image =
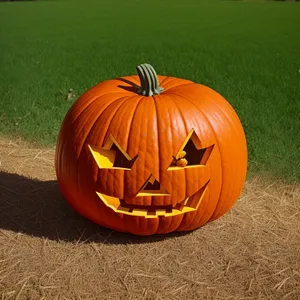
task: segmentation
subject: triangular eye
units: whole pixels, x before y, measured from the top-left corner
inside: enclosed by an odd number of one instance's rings
[[[130,170],[138,157],[138,156],[131,158],[121,147],[117,142],[113,136],[111,135],[103,148],[95,146],[88,146],[97,164],[100,169],[117,169]]]
[[[174,155],[173,160],[168,170],[183,168],[195,167],[207,165],[206,164],[209,158],[213,149],[214,145],[205,148],[201,148],[201,142],[196,134],[193,129],[192,129],[178,152],[175,157]]]
[[[118,168],[131,169],[137,157],[137,156],[133,159],[131,159],[125,156],[123,151],[119,149],[119,147],[115,144],[113,144],[110,149],[110,150],[115,151],[116,155],[115,154],[115,159],[113,165],[114,168]]]
[[[202,161],[206,150],[207,150],[207,148],[197,149],[195,145],[192,140],[193,139],[189,139],[183,150],[184,152],[185,150],[186,154],[184,158],[187,160],[187,165],[199,165],[203,164],[203,165],[207,162]]]

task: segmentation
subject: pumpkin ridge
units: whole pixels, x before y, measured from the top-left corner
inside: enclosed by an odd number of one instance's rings
[[[167,88],[165,88],[164,93],[165,94],[172,94],[177,95],[176,93],[172,93],[172,91],[170,91],[170,90],[179,88],[185,86],[189,85],[193,85],[196,83],[190,82],[186,83],[184,83],[174,86]]]
[[[180,97],[186,100],[192,104],[199,112],[204,118],[211,129],[213,134],[214,135],[218,150],[219,150],[220,159],[221,163],[222,161],[221,149],[220,149],[217,137],[217,135],[214,129],[206,116],[199,107],[188,98],[181,95],[175,94],[173,94]],[[221,194],[222,189],[223,177],[223,168],[220,169],[222,169],[222,173],[221,178],[222,176],[222,181],[220,191],[218,196],[217,198],[218,200]],[[190,223],[191,224],[193,223],[197,215],[197,213],[195,213],[193,219]],[[216,206],[214,210],[215,212],[215,210],[218,205],[219,200],[216,202]],[[213,214],[212,212],[212,215],[208,218],[210,219]],[[185,218],[186,217],[182,218],[185,219]]]
[[[83,127],[81,123],[83,122],[80,118],[85,116],[88,109],[93,105],[95,105],[93,112],[97,110],[98,109],[100,105],[98,103],[94,103],[102,96],[97,96],[82,109],[76,117],[74,122],[72,122],[72,115],[69,115],[66,117],[62,126],[64,130],[64,131],[68,131],[66,138],[61,141],[62,137],[59,137],[59,141],[64,143],[60,146],[62,150],[58,153],[57,157],[57,161],[62,161],[58,158],[66,155],[65,153],[66,149],[65,145],[69,145],[67,143],[76,144],[79,138],[82,131],[81,129],[77,135],[73,136],[69,133],[69,128],[75,125],[73,124],[76,123],[80,121],[82,128],[88,123],[90,119],[86,116],[84,120]],[[78,155],[76,153],[76,169],[78,168],[78,164],[77,164],[79,157],[80,152]],[[57,176],[59,177],[61,176],[61,172],[57,172]],[[59,132],[64,136],[67,134],[64,132]],[[77,179],[76,185],[74,184],[77,188],[78,188],[78,181]],[[73,109],[76,108],[74,103],[73,105]]]
[[[110,115],[110,121],[107,123],[107,127],[105,131],[106,133],[103,138],[103,141],[104,143],[110,134],[109,129],[111,125],[111,123],[117,113],[122,107],[126,102],[131,100],[131,98],[135,98],[137,96],[135,95],[130,95],[132,96],[121,97],[124,98],[122,102],[120,104],[116,109],[113,114]],[[110,105],[108,107],[107,106],[98,117],[94,124],[95,125],[98,121],[100,117],[101,119],[102,114],[108,109],[110,108]],[[97,173],[96,175],[97,179],[97,183],[100,179],[99,178],[99,168],[97,168]],[[113,104],[117,101],[121,99],[120,98],[118,99],[117,99],[112,103],[110,104]]]
[[[133,129],[135,124],[138,123],[135,119],[137,115],[138,108],[140,108],[140,105],[144,105],[143,104],[146,99],[145,98],[144,100],[145,96],[140,96],[140,98],[134,110],[134,112],[133,117],[132,117],[129,131],[127,140],[128,140],[126,148],[127,153],[130,152],[131,152],[131,148],[129,148],[130,146],[129,142],[132,138],[134,130],[131,129]],[[140,188],[135,182],[135,190],[138,190]],[[135,95],[138,96],[139,98],[139,95]],[[125,195],[125,190],[124,193]],[[148,96],[147,98],[149,98]]]
[[[163,103],[160,105],[164,105],[164,101],[163,98],[166,97],[174,103],[173,99],[166,94],[162,94],[160,95],[153,96],[154,103],[156,111],[157,121],[157,127],[158,141],[158,145],[162,144],[162,142],[160,139],[160,132],[161,132],[159,124],[160,122],[159,116],[162,114],[158,113],[159,109],[159,102]],[[160,147],[158,152],[159,170],[159,179],[157,180],[161,181],[162,176],[162,172],[164,172],[167,170],[163,170],[161,167],[160,162],[164,159],[161,155]],[[185,127],[185,131],[188,132],[186,123],[180,110],[176,103],[175,105],[181,117],[181,119],[184,123]],[[183,182],[185,182],[186,178],[186,174],[184,172],[184,178]],[[185,197],[187,197],[187,193],[185,191]],[[174,175],[173,174],[175,173],[171,173],[173,178]],[[172,123],[172,121],[170,118],[170,123]],[[171,116],[169,115],[168,115],[169,117]]]
[[[141,96],[139,100],[138,100],[133,112],[133,113],[130,124],[129,129],[129,135],[128,135],[126,147],[124,147],[126,152],[128,153],[129,151],[129,142],[131,135],[133,124],[134,122],[133,121],[136,114],[136,112],[140,104],[143,100],[144,96]]]
[[[156,115],[156,124],[157,135],[158,141],[157,142],[159,146],[160,145],[159,140],[159,123],[158,112],[158,108],[156,103],[156,99],[153,95],[152,97],[155,109]],[[155,178],[160,182],[161,178],[161,160],[160,147],[158,146],[158,166],[159,174],[159,178]],[[151,205],[153,205],[153,197],[151,197]],[[158,226],[157,231],[159,227],[160,226]]]
[[[116,101],[118,101],[121,99],[125,98],[124,101],[121,102],[116,110],[118,110],[123,103],[124,102],[126,101],[128,96],[126,96],[124,97],[118,98],[113,100],[96,118],[93,124],[87,134],[83,139],[82,137],[83,142],[80,148],[80,151],[78,157],[76,161],[77,171],[77,190],[79,187],[79,178],[78,165],[79,165],[78,162],[84,152],[84,146],[86,143],[86,142],[90,136],[91,133],[94,127],[97,123],[99,119],[102,115],[108,109],[112,106],[116,104]],[[97,179],[98,181],[99,170],[97,167]],[[105,134],[104,141],[106,137],[106,135]]]
[[[124,96],[113,100],[99,113],[95,119],[95,120],[92,125],[88,131],[86,136],[82,139],[82,137],[81,136],[82,141],[80,147],[79,154],[77,160],[79,160],[85,145],[86,141],[89,137],[93,128],[94,128],[95,124],[96,124],[103,113],[112,106],[116,104],[116,102],[123,98],[125,98],[124,101],[126,100],[127,96]],[[84,132],[84,126],[82,126],[82,130],[80,132],[81,134],[83,130]],[[122,101],[117,109],[122,105],[123,101]],[[76,143],[78,138],[78,136],[75,140]],[[100,103],[99,106],[101,106]],[[80,134],[77,135],[80,136]]]
[[[63,151],[65,145],[70,137],[70,135],[68,134],[66,139],[63,139],[61,142],[61,136],[63,132],[60,132],[59,136],[58,137],[59,145],[59,149],[62,149],[56,152],[56,160],[59,161],[58,158],[61,154],[61,151]],[[81,109],[79,113],[76,117],[72,123],[72,124],[76,122],[88,107],[89,107],[100,97],[98,96],[97,96],[92,100],[82,109]],[[69,124],[67,124],[66,120],[68,120],[69,121],[73,113],[72,108],[75,107],[75,103],[74,103],[66,115],[65,119],[62,124],[63,129],[66,125],[68,130]],[[60,165],[57,165],[57,170],[60,169]],[[75,141],[77,138],[76,136]]]
[[[163,82],[165,86],[164,87],[164,92],[168,91],[167,90],[179,87],[183,85],[190,84],[195,84],[195,83],[187,79],[182,79],[175,77],[174,77],[169,76],[165,78],[164,82]],[[179,84],[175,84],[174,86],[174,81],[177,82],[179,82]],[[166,87],[170,85],[172,86],[170,87]],[[165,82],[166,81],[168,82]]]
[[[158,223],[159,225],[159,220],[153,219],[152,220],[148,219],[139,219],[142,217],[135,217],[124,215],[124,221],[125,227],[128,232],[135,233],[135,229],[131,229],[137,226],[133,222],[139,222],[141,228],[148,228],[147,231],[154,233],[159,228]],[[157,119],[155,107],[150,99],[154,97],[148,96],[146,97],[142,95],[138,104],[135,109],[134,117],[131,124],[132,128],[138,127],[142,119],[143,123],[143,118],[141,119],[141,116],[148,112],[148,109],[151,105],[151,110]],[[137,133],[135,130],[131,130],[128,134],[128,141],[131,141]],[[142,168],[138,170],[135,176],[139,176],[139,173],[143,173],[143,178],[145,175],[145,169],[143,165]],[[141,142],[137,141],[132,143],[128,143],[127,151],[129,152],[129,145],[134,145],[131,147],[137,147],[136,144]],[[140,188],[137,181],[135,179],[134,185],[136,191]],[[151,132],[147,130],[147,134],[150,134]],[[146,125],[146,130],[150,129]],[[155,120],[153,123],[155,127]],[[155,145],[157,142],[155,139]],[[130,173],[127,174],[130,176]],[[139,97],[141,96],[135,95]],[[146,122],[143,124],[147,124]],[[138,221],[134,220],[137,219]]]
[[[165,79],[164,77],[161,82],[158,84],[163,85],[165,81],[170,77],[166,76],[165,75]],[[158,75],[159,77],[162,75]]]
[[[172,101],[172,102],[175,106],[181,117],[182,122],[183,121],[186,133],[188,133],[187,125],[182,113],[182,112],[177,104],[174,100],[173,98],[168,96],[168,93],[164,93],[163,95],[159,95],[152,98],[156,98],[162,101],[163,103],[163,97],[167,97],[168,99]],[[173,231],[177,230],[178,227],[182,225],[181,224],[184,218],[184,215],[177,215],[179,216],[175,216],[171,217],[172,220],[177,219],[180,217],[181,219],[180,221],[174,229],[173,227]],[[185,186],[185,199],[187,196],[186,175],[186,174],[184,171],[184,180],[181,182],[184,182]],[[168,228],[172,227],[173,221],[170,221]],[[160,115],[157,112],[157,122],[159,122],[158,116]],[[166,170],[161,170],[160,165],[159,167],[160,173],[164,171]],[[158,111],[158,108],[157,103],[155,103],[157,111]],[[158,131],[158,138],[160,137],[159,130]],[[156,229],[159,231],[160,230],[160,226]],[[161,142],[159,139],[158,143],[160,146],[160,142]],[[172,177],[176,174],[172,173]],[[162,157],[159,157],[159,162],[161,158]],[[170,120],[170,123],[172,123],[172,120]],[[159,156],[161,152],[159,150]],[[161,219],[159,219],[160,221],[161,224]],[[169,115],[168,115],[169,117],[171,116]]]
[[[103,97],[107,97],[106,96],[111,94],[108,93],[107,94],[99,96],[91,103],[83,109],[76,119],[75,122],[76,122],[81,115],[82,117],[82,114],[86,114],[87,109],[98,100]],[[76,144],[81,135],[82,131],[86,124],[87,123],[90,121],[90,118],[86,117],[84,124],[84,126],[82,125],[81,124],[82,128],[75,137],[73,142]],[[78,159],[79,159],[82,149],[83,146],[85,142],[85,140],[84,140],[79,148],[80,148],[78,155]],[[96,106],[93,112],[100,108],[103,105],[100,103],[96,103]],[[116,99],[110,100],[111,102],[109,105],[113,104],[116,100],[120,99],[127,96],[123,96],[121,97]],[[98,115],[98,116],[95,121],[96,123],[96,121],[101,114],[106,108]],[[94,123],[88,131],[88,135],[90,131],[93,127],[94,125]],[[72,126],[74,123],[74,122],[72,122]]]
[[[223,189],[223,185],[224,171],[222,167],[222,183],[219,196],[218,198],[219,200],[214,210],[209,219],[209,221],[212,220],[214,215],[218,208],[221,212],[222,210],[220,209],[226,205],[226,201],[220,201],[220,197],[222,193]],[[230,120],[222,109],[217,105],[215,101],[211,101],[213,100],[209,97],[209,98],[205,100],[212,102],[213,105],[217,107],[218,107],[219,111],[225,116],[226,116],[226,120],[231,124],[231,128],[232,128],[234,133],[238,136],[240,135],[238,134],[236,134],[235,126],[234,125],[231,120]],[[211,125],[211,123],[207,117],[205,112],[201,111],[202,115],[204,116],[207,121],[207,122],[211,127],[213,131],[215,134],[215,132],[212,126]],[[222,160],[222,156],[221,152],[223,152],[223,151],[219,145],[218,143],[218,147],[221,158],[221,162]],[[187,98],[187,100],[191,102],[197,109],[199,109],[197,105],[193,103],[190,99]],[[216,137],[216,141],[218,141],[216,133],[215,135]]]
[[[241,130],[236,130],[236,126],[233,124],[232,119],[228,116],[227,112],[222,109],[218,104],[217,102],[210,98],[210,101],[216,106],[226,119],[229,124],[231,124],[232,129],[236,136],[241,136],[241,132],[238,132]],[[220,207],[220,211],[223,211],[226,204],[226,202],[222,202]],[[235,121],[239,121],[238,117],[233,108],[232,110],[238,120]],[[238,170],[239,171],[238,174],[240,174],[243,169],[239,167]],[[243,187],[243,184],[239,192],[236,192],[236,194],[240,194]],[[214,216],[215,212],[215,210],[213,214],[210,219],[210,220],[215,218]],[[242,181],[240,178],[240,180],[242,183],[244,181],[244,177]],[[229,209],[232,207],[233,203],[232,203],[229,208]],[[237,178],[239,178],[242,176],[237,176]],[[228,209],[225,210],[228,211]],[[219,216],[219,214],[216,215]],[[229,102],[228,104],[230,105]],[[247,167],[246,168],[247,170]]]
[[[143,99],[143,96],[141,96],[139,100],[138,100],[133,112],[130,125],[129,128],[129,132],[127,140],[127,143],[125,149],[128,154],[129,151],[129,143],[132,130],[132,129],[134,122],[134,118],[136,115],[137,110],[139,106]],[[125,196],[125,181],[126,173],[124,173],[123,180],[124,184],[123,185],[123,193]],[[125,222],[124,221],[124,215],[123,218],[123,223],[125,228],[127,227]]]
[[[172,97],[169,97],[172,101],[176,107],[181,117],[181,119],[183,122],[185,128],[186,134],[187,135],[191,129],[188,128],[184,117],[182,112],[180,108],[176,102]],[[186,172],[184,172],[184,181],[183,181],[185,184],[185,197],[187,197],[187,193],[186,176]]]
[[[134,99],[131,98],[135,98],[139,97],[137,95],[133,95],[133,96],[125,100],[121,105],[115,112],[111,120],[109,128],[111,127],[114,120],[117,116],[120,110],[124,109],[125,111],[127,107],[128,106],[134,107],[132,105],[132,103],[127,103],[130,102]],[[126,118],[130,119],[129,132],[131,132],[134,115],[135,115],[137,107],[138,107],[143,97],[142,95],[141,98],[136,101],[135,106],[133,110],[132,117],[131,118],[126,115]],[[128,147],[129,135],[128,137],[125,141],[126,144],[122,143],[124,144],[121,145],[125,152],[126,151],[128,154]],[[125,128],[119,127],[115,135],[115,138],[120,135],[120,131]],[[110,133],[107,132],[105,136],[105,141],[110,134]],[[121,116],[123,117],[119,119],[119,123],[122,123],[124,116]],[[118,141],[119,143],[119,139],[117,139]],[[132,109],[130,109],[131,110],[132,112]]]
[[[125,94],[125,92],[123,91],[114,91],[112,92],[108,92],[104,94],[98,95],[94,98],[91,100],[89,100],[86,102],[90,101],[84,108],[80,107],[81,109],[81,110],[80,114],[85,111],[88,107],[89,106],[95,102],[99,100],[99,98],[100,98],[113,94],[121,93],[119,94]],[[91,88],[91,89],[78,98],[78,100],[72,105],[70,109],[75,105],[79,106],[83,106],[84,104],[79,103],[85,98],[88,97],[89,92],[94,88]],[[118,98],[114,99],[114,101],[123,97],[126,97],[126,95],[122,95]],[[74,121],[74,123],[79,116],[80,115],[78,115]],[[72,113],[74,113],[73,111]],[[128,95],[129,97],[129,94]]]
[[[129,121],[130,119],[129,132],[130,132],[136,108],[139,104],[141,99],[139,99],[138,95],[133,95],[128,98],[122,102],[122,103],[119,107],[114,113],[109,123],[108,128],[106,131],[106,134],[104,138],[104,142],[107,139],[115,127],[115,123],[121,124],[124,119],[124,117],[128,118]],[[128,146],[129,138],[125,139],[125,145],[123,142],[121,146],[123,150],[127,153],[128,153]],[[120,179],[120,184],[124,185],[123,186],[122,190],[124,195],[125,191],[125,177],[126,172],[123,172],[122,179]],[[117,131],[114,136],[117,140],[119,142],[120,131],[125,129],[123,128],[125,127],[119,126]],[[132,117],[128,117],[126,113],[132,111],[132,109],[127,109],[133,107],[133,103],[135,106]],[[113,192],[115,192],[115,188],[112,188]],[[97,174],[97,179],[98,177],[98,172]]]
[[[159,84],[163,85],[161,84],[168,85],[172,82],[177,80],[176,79],[178,78],[169,76],[167,77],[163,80],[164,81]],[[164,87],[164,92],[168,89],[170,88],[168,88]],[[166,82],[167,80],[167,84]]]
[[[157,100],[161,100],[163,104],[163,97],[166,97],[166,95],[155,95],[157,96],[152,96],[154,103],[156,113],[157,129],[158,145],[160,145],[160,128],[159,124],[160,122],[159,115],[158,111],[159,111]],[[160,156],[162,155],[160,150],[161,150],[159,146],[158,151],[158,162],[159,176],[158,180],[161,181],[162,176],[162,172],[165,172],[165,170],[162,170],[161,166],[161,162],[163,159],[164,158]],[[152,197],[151,204],[153,204],[153,199]],[[161,228],[158,226],[157,230],[159,230]]]
[[[233,131],[236,136],[240,136],[240,133],[237,132],[235,128],[235,126],[232,121],[221,107],[214,101],[210,98],[208,99],[218,108],[220,113],[226,118],[226,121],[230,124]],[[217,210],[219,210],[219,213],[216,215],[219,215],[224,209],[228,204],[226,201],[218,201],[218,203],[214,211],[209,220],[215,219],[214,218],[214,216]],[[237,166],[238,174],[241,173],[241,169]],[[232,202],[229,208],[234,204]],[[228,209],[224,210],[227,211],[228,211]],[[205,114],[204,111],[203,113]],[[222,170],[223,172],[223,167]],[[232,196],[231,198],[233,198]]]
[[[188,130],[187,126],[184,116],[183,118],[183,114],[180,109],[174,98],[171,98],[176,107],[177,107],[182,119],[185,126],[186,131],[189,132],[189,128]],[[184,173],[185,175],[185,181],[184,179],[185,185],[186,195],[187,197],[187,193],[186,176],[186,172]],[[178,227],[177,228],[181,226],[185,219],[185,215],[184,215]],[[195,211],[193,218],[190,223],[194,223],[193,222],[196,217],[197,213]]]

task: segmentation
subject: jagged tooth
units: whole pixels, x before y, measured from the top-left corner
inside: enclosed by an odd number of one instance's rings
[[[185,200],[181,202],[176,204],[175,207],[172,208],[180,211],[184,210],[183,209],[186,205],[189,199],[188,197],[186,200],[185,198]]]
[[[117,210],[117,211],[122,213],[125,212],[130,212],[130,208],[119,206]]]
[[[167,217],[170,217],[182,214],[182,211],[175,208],[170,212],[168,212],[164,215]]]
[[[147,216],[147,211],[146,209],[134,208],[132,210],[132,214],[136,216]]]
[[[167,214],[166,209],[156,209],[155,212],[156,216],[165,216]]]
[[[172,212],[175,208],[175,210],[179,210],[184,206],[180,203],[177,203],[172,209]]]
[[[154,214],[148,214],[144,217],[149,219],[152,218],[157,218],[158,216]]]

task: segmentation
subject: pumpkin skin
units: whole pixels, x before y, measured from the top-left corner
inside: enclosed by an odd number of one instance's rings
[[[68,202],[79,214],[100,225],[118,231],[140,235],[163,234],[175,231],[189,231],[197,228],[224,215],[233,205],[238,198],[244,185],[247,167],[247,150],[245,134],[241,123],[236,113],[229,103],[217,92],[206,86],[183,79],[158,75],[158,84],[164,90],[153,96],[142,95],[138,93],[141,84],[139,76],[128,76],[101,82],[84,93],[72,106],[66,115],[61,127],[57,142],[55,162],[57,178],[63,195]],[[110,165],[111,160],[116,162],[117,152],[131,163],[126,167]],[[187,143],[192,154],[185,152]],[[111,154],[115,155],[113,159],[108,159]]]

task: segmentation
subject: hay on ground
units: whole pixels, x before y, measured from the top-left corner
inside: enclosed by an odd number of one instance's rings
[[[0,289],[1,299],[186,299],[276,299],[285,300],[300,299],[300,185],[287,185],[278,180],[268,184],[257,178],[247,182],[242,195],[232,210],[220,219],[188,234],[172,234],[167,236],[141,237],[118,233],[100,227],[77,215],[64,201],[59,191],[54,172],[54,149],[34,149],[25,144],[2,140],[0,146]]]

